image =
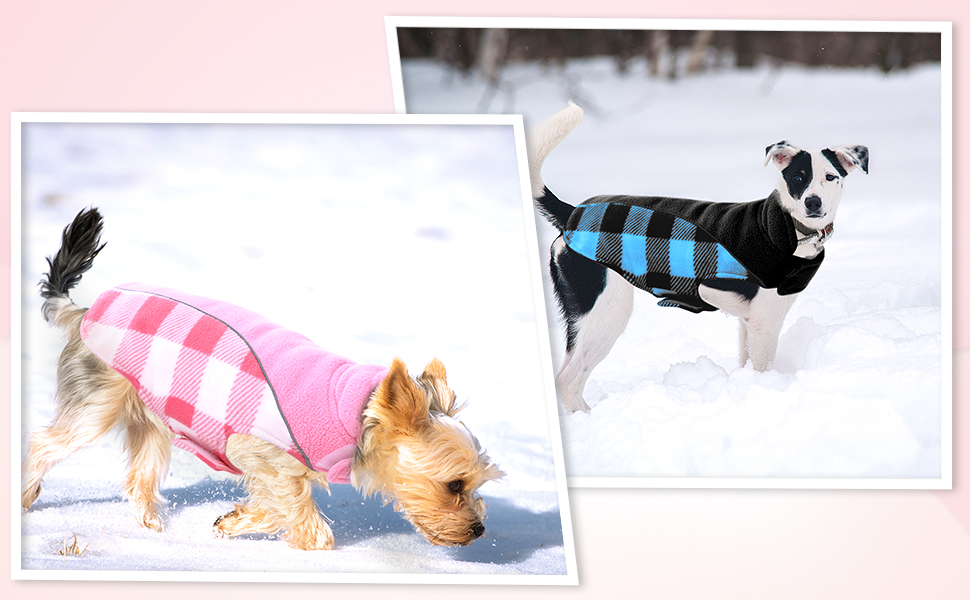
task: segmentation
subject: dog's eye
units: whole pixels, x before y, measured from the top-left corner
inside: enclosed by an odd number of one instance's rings
[[[448,483],[448,487],[449,491],[453,494],[459,494],[463,491],[464,485],[463,480],[455,480]]]
[[[831,173],[826,175],[826,181],[832,182],[838,179],[838,177]]]

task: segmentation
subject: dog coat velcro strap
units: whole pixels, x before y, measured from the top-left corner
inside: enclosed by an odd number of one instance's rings
[[[612,269],[636,286],[661,298],[660,305],[675,306],[694,312],[717,310],[699,298],[698,286],[706,281],[723,280],[746,281],[765,288],[775,288],[783,295],[799,292],[807,286],[824,257],[822,253],[813,259],[795,258],[796,238],[792,220],[773,196],[761,201],[745,203],[716,203],[670,198],[628,196],[599,196],[586,201],[574,210],[563,233],[565,242],[574,251]]]
[[[300,334],[285,329],[248,310],[214,300],[140,284],[128,284],[103,293],[86,313],[81,326],[81,337],[92,352],[130,381],[141,399],[178,436],[172,443],[193,453],[214,469],[240,473],[225,455],[226,442],[233,433],[252,435],[278,446],[314,470],[326,472],[329,482],[348,483],[350,466],[359,436],[362,411],[372,392],[386,374],[386,367],[357,364],[324,350]]]

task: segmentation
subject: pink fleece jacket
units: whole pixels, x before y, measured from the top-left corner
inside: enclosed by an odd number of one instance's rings
[[[226,456],[226,441],[232,433],[249,434],[279,446],[312,469],[325,472],[330,483],[348,483],[354,451],[359,438],[362,411],[371,394],[387,374],[386,366],[360,365],[321,348],[307,338],[237,306],[168,289],[132,283],[105,292],[95,301],[82,320],[81,337],[93,353],[132,382],[144,403],[177,434],[174,444],[195,454],[214,469],[239,473]]]

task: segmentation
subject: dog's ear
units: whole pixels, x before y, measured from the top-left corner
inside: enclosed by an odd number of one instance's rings
[[[436,358],[434,358],[426,365],[423,374],[418,378],[429,379],[438,379],[447,384],[446,369],[442,362]]]
[[[791,144],[788,141],[784,140],[771,145],[766,148],[765,166],[772,160],[781,171],[788,165],[797,153],[799,153],[801,149]]]
[[[430,409],[453,417],[462,409],[464,405],[456,405],[456,396],[454,392],[447,384],[446,372],[445,367],[441,361],[436,358],[426,365],[423,373],[417,378],[427,386],[429,396]]]
[[[842,145],[831,149],[846,172],[850,171],[854,168],[859,168],[863,173],[868,174],[868,168],[869,152],[867,147],[863,145]]]
[[[414,431],[425,425],[429,418],[429,402],[421,388],[411,379],[406,366],[402,360],[395,358],[392,362],[387,375],[378,388],[375,394],[383,415],[382,421],[389,428],[403,432]]]

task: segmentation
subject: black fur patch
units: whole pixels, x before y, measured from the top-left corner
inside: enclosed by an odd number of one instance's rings
[[[863,145],[853,146],[852,151],[858,162],[859,167],[864,173],[868,174],[869,154],[868,148]]]
[[[542,195],[534,199],[535,206],[552,225],[561,231],[564,229],[575,207],[560,200],[548,187],[544,187]]]
[[[94,259],[104,246],[99,240],[103,225],[102,217],[95,207],[79,212],[72,223],[65,228],[62,234],[61,246],[53,258],[48,257],[49,272],[40,281],[40,294],[43,298],[66,297],[69,291],[77,285],[83,274],[91,268]]]
[[[580,318],[589,313],[606,286],[608,268],[587,258],[565,246],[557,255],[554,250],[550,260],[550,273],[560,311],[566,326],[566,350],[570,351],[574,347],[578,331],[576,325]]]
[[[821,150],[822,155],[836,168],[838,172],[841,177],[845,177],[848,173],[842,165],[838,157],[837,153],[830,149],[826,149]]]
[[[789,193],[792,198],[799,199],[811,183],[813,175],[812,162],[811,154],[803,150],[796,153],[786,168],[782,170],[782,176],[786,183]]]

